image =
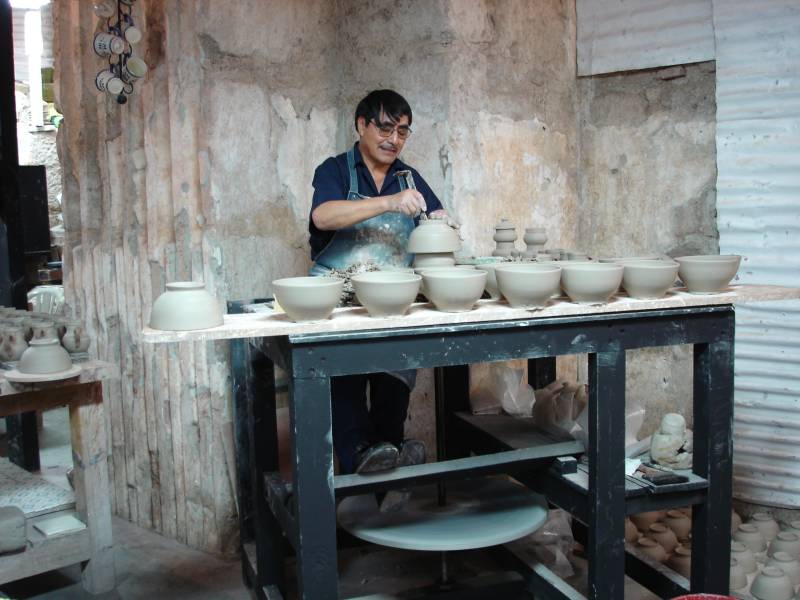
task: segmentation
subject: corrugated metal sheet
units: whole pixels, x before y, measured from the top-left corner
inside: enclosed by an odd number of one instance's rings
[[[578,75],[591,75],[713,60],[715,56],[712,22],[711,0],[673,0],[665,1],[643,0],[577,0],[577,49]]]
[[[717,64],[717,203],[721,253],[736,253],[744,256],[740,279],[745,282],[800,286],[800,3],[795,0],[714,0],[713,9]],[[737,317],[735,399],[734,496],[755,503],[785,507],[800,507],[800,301],[737,306]]]

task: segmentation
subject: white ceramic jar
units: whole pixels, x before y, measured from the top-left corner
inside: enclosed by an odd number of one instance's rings
[[[765,512],[756,512],[751,517],[749,522],[755,525],[764,536],[768,542],[774,539],[780,530],[779,526],[775,519],[769,514]]]
[[[219,326],[223,324],[223,310],[221,304],[206,290],[203,282],[171,282],[166,284],[166,291],[157,298],[152,307],[150,321],[150,327],[154,329],[181,331],[203,329]]]
[[[778,551],[767,561],[766,566],[772,566],[780,568],[791,580],[794,587],[800,585],[800,563],[797,558],[792,556],[788,553],[782,551]]]
[[[769,545],[768,555],[772,556],[777,552],[786,552],[796,558],[800,558],[800,536],[793,532],[785,531],[787,532],[779,532]]]
[[[90,339],[81,321],[74,319],[65,322],[65,330],[61,341],[63,346],[71,353],[79,353],[88,351],[90,343]]]

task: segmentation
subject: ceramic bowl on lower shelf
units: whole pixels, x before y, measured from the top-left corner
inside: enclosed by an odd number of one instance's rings
[[[500,299],[502,295],[498,287],[496,275],[496,269],[500,266],[511,263],[496,262],[498,263],[484,264],[477,264],[476,267],[479,270],[485,271],[487,275],[485,290],[492,299]]]
[[[483,270],[455,268],[429,271],[425,270],[422,274],[427,296],[438,310],[445,312],[463,312],[471,310],[482,295],[485,288],[487,273]]]
[[[552,265],[528,263],[513,264],[510,263],[496,267],[495,272],[499,291],[508,301],[510,306],[517,308],[538,308],[546,306],[551,297],[558,292],[561,278],[561,267],[557,265]]]
[[[792,600],[794,594],[794,590],[790,578],[779,568],[771,566],[766,566],[755,578],[752,583],[750,591],[751,595],[758,600]]]
[[[679,257],[675,259],[680,265],[678,277],[685,283],[689,293],[702,294],[709,294],[718,293],[725,290],[738,271],[742,257],[738,255],[697,255]]]
[[[65,371],[72,367],[72,361],[68,353],[60,344],[58,338],[39,338],[30,340],[29,346],[23,353],[19,360],[17,368],[20,373],[35,375],[45,375]]]
[[[378,317],[404,315],[418,294],[422,277],[416,274],[410,273],[386,271],[378,271],[353,275],[351,279],[357,299],[367,310],[371,317]]]
[[[318,277],[307,276],[278,279],[272,282],[272,289],[277,301],[281,307],[292,320],[298,322],[306,321],[323,320],[328,318],[340,301],[344,284],[343,280],[337,278],[324,276]]]
[[[630,297],[634,298],[649,299],[660,298],[664,296],[668,289],[672,287],[675,282],[680,264],[674,261],[652,260],[626,260],[619,263],[623,265],[624,270],[622,284]]]
[[[197,282],[184,281],[166,283],[166,291],[157,298],[153,304],[150,319],[150,327],[154,329],[178,331],[205,329],[222,325],[224,311],[221,303],[206,290],[204,282]]]
[[[622,280],[624,270],[622,265],[610,263],[572,262],[565,262],[561,264],[562,269],[561,284],[564,290],[574,302],[582,304],[601,304],[607,302],[612,295],[617,291]]]

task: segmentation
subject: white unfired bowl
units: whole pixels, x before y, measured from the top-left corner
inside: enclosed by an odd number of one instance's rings
[[[320,320],[327,319],[339,302],[341,297],[344,281],[333,277],[309,277],[281,278],[272,282],[273,292],[277,301],[289,317],[295,322]]]
[[[407,247],[408,253],[431,253],[454,252],[461,249],[461,242],[457,232],[443,221],[438,219],[430,219],[426,220],[421,220],[410,236]]]
[[[438,310],[445,312],[463,312],[471,310],[484,292],[487,275],[485,271],[480,270],[455,268],[450,270],[423,271],[422,276],[425,284],[427,296]]]
[[[178,331],[205,329],[222,325],[224,311],[221,303],[206,290],[204,282],[171,282],[166,284],[166,291],[156,299],[151,310],[150,327],[154,329]]]
[[[455,265],[456,258],[452,252],[441,252],[439,253],[419,253],[415,255],[413,262],[413,268],[439,267],[447,267]]]
[[[680,265],[675,261],[652,260],[630,260],[621,262],[624,268],[622,285],[631,297],[636,298],[650,299],[663,297],[669,288],[673,286],[677,277],[677,273]]]
[[[585,304],[601,304],[606,302],[618,289],[623,277],[623,266],[618,264],[604,263],[577,263],[563,262],[561,283],[564,290],[574,302]]]
[[[371,316],[376,317],[399,315],[404,315],[418,294],[422,277],[416,274],[411,273],[384,271],[379,271],[358,274],[351,277],[355,293],[358,300],[367,310]]]
[[[736,276],[742,257],[738,255],[698,255],[678,257],[674,259],[680,264],[679,277],[686,285],[689,292],[697,294],[709,294],[718,293],[725,290],[730,282]]]
[[[499,291],[508,301],[510,306],[524,308],[535,308],[544,307],[552,296],[558,292],[561,278],[561,267],[557,265],[533,264],[507,264],[496,267],[495,271]]]
[[[21,356],[17,368],[20,373],[41,375],[55,373],[68,370],[72,367],[72,361],[68,353],[60,344],[58,338],[40,338],[31,340],[28,347]]]

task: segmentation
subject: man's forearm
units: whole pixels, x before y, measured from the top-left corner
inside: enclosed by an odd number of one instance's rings
[[[385,199],[380,197],[355,200],[333,200],[325,202],[312,211],[312,219],[316,227],[321,231],[341,229],[355,224],[384,213],[387,209]]]

